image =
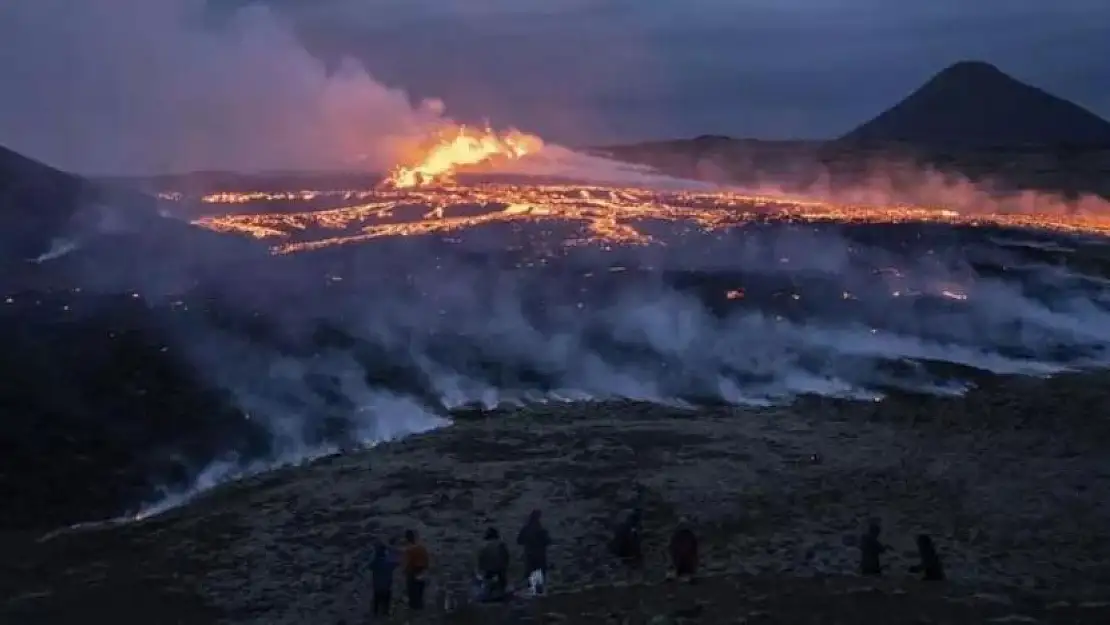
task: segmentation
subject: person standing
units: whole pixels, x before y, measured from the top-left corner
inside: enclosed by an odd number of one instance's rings
[[[643,530],[642,523],[642,510],[636,506],[622,523],[618,525],[611,542],[611,550],[625,565],[629,574],[641,571],[643,564],[642,539]]]
[[[538,509],[531,512],[528,519],[518,534],[516,543],[523,548],[524,574],[529,575],[539,570],[546,580],[548,563],[547,558],[547,551],[550,544],[550,535],[542,523],[542,513]]]
[[[372,616],[389,616],[391,607],[392,597],[393,574],[398,564],[398,560],[395,551],[379,540],[375,545],[370,567],[371,568],[373,597],[372,602]]]
[[[924,581],[945,581],[945,575],[941,561],[938,555],[931,537],[925,534],[921,534],[917,536],[916,542],[919,553],[920,563],[910,568],[910,572],[920,573]]]
[[[861,574],[867,576],[882,576],[882,569],[880,559],[881,554],[886,551],[886,546],[880,542],[879,537],[882,530],[878,520],[874,519],[869,522],[868,530],[862,536],[860,542],[860,552],[861,556],[860,567]]]
[[[510,556],[508,548],[496,528],[491,527],[486,530],[484,538],[484,543],[478,554],[478,568],[485,590],[485,600],[495,601],[503,599],[506,593],[508,571]]]
[[[416,532],[410,529],[406,531],[404,537],[405,543],[402,561],[402,569],[405,576],[407,597],[410,609],[417,610],[422,610],[424,605],[424,596],[427,584],[426,575],[430,565],[430,560],[428,551],[424,545],[419,542]]]
[[[677,579],[688,578],[692,580],[696,574],[698,566],[698,541],[687,519],[681,519],[672,535],[670,543],[670,551],[674,575]]]

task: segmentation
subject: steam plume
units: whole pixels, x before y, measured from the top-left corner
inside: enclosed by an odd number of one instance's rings
[[[0,4],[0,83],[5,87],[0,105],[0,142],[60,168],[96,174],[144,174],[217,169],[239,170],[384,168],[393,163],[403,145],[442,122],[443,105],[434,99],[413,105],[403,92],[380,84],[349,59],[331,72],[300,45],[292,31],[272,12],[260,4],[247,5],[220,24],[213,21],[204,0],[107,0],[99,1],[37,0]]]

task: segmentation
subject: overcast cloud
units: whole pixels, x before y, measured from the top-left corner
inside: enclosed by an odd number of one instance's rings
[[[987,60],[1013,75],[1110,117],[1110,4],[1102,0],[934,0],[912,3],[864,0],[268,0],[280,20],[262,10],[228,21],[248,0],[196,0],[11,0],[0,4],[0,143],[62,167],[104,173],[177,170],[204,167],[265,168],[389,163],[403,143],[440,121],[436,104],[414,105],[409,99],[442,98],[451,117],[515,125],[567,144],[691,136],[708,133],[767,138],[820,138],[840,135],[900,99],[946,65],[962,59]],[[350,66],[336,74],[337,58],[356,57],[370,74]]]
[[[988,60],[1016,77],[1073,100],[1104,116],[1110,116],[1110,4],[1101,0],[931,0],[927,2],[891,2],[887,0],[482,0],[391,2],[348,0],[307,2],[287,0],[281,4],[303,25],[315,47],[332,55],[340,51],[357,54],[384,80],[443,97],[452,110],[471,117],[485,115],[530,127],[576,143],[599,137],[633,139],[714,133],[772,138],[837,136],[898,100],[946,65],[962,59]]]

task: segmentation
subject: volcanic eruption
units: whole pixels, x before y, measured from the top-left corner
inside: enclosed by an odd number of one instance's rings
[[[554,145],[526,132],[456,124],[439,104],[413,105],[350,62],[330,73],[266,12],[249,13],[231,32],[251,37],[200,38],[177,27],[178,14],[135,2],[193,55],[159,55],[155,74],[196,78],[211,99],[184,99],[185,120],[206,120],[212,109],[233,111],[234,164],[246,169],[283,169],[284,159],[361,169],[361,178],[341,184],[304,183],[318,178],[228,174],[221,185],[183,184],[173,176],[142,180],[161,196],[131,205],[108,193],[94,195],[96,210],[59,213],[19,258],[52,283],[6,295],[12,344],[41,347],[42,359],[11,356],[24,381],[8,405],[54,405],[59,423],[82,423],[74,447],[89,450],[112,438],[113,458],[91,473],[106,483],[126,474],[126,482],[77,510],[58,504],[38,518],[66,521],[183,498],[217,480],[441,425],[461,411],[569,401],[633,400],[674,405],[782,403],[807,393],[878,400],[893,392],[960,393],[985,375],[1050,373],[1107,362],[1106,301],[1100,293],[1100,244],[1084,237],[1110,232],[1106,211],[1041,197],[1048,207],[982,195],[973,212],[938,203],[912,206],[877,197],[857,202],[706,184]],[[77,314],[89,320],[90,351],[107,353],[98,369],[129,366],[128,398],[113,406],[92,387],[65,401],[29,381],[89,375],[74,364],[56,368],[62,346],[49,336],[50,325]],[[183,128],[166,120],[162,102],[137,89],[136,115],[151,123],[128,128],[115,161],[168,152],[188,164],[226,156],[210,124]],[[176,403],[200,414],[196,434],[174,438],[190,419],[147,403],[178,392],[198,398],[205,387],[203,400]],[[511,181],[467,181],[462,174],[475,169],[531,175]],[[121,356],[114,348],[128,323],[145,329]],[[147,378],[132,361],[173,363],[164,376]],[[173,415],[173,427],[148,433],[146,414]],[[41,190],[19,206],[51,205],[55,197]],[[58,190],[93,184],[59,173]],[[238,83],[239,73],[257,83],[263,99]],[[21,159],[4,178],[22,180]],[[116,130],[93,109],[89,120]],[[126,67],[108,67],[126,84]]]
[[[455,180],[455,175],[460,167],[496,162],[501,159],[516,159],[526,155],[536,153],[544,147],[543,139],[513,129],[500,134],[488,127],[482,130],[460,125],[439,132],[429,142],[429,146],[420,154],[413,164],[395,166],[384,181],[385,187],[406,188],[449,184]]]
[[[302,46],[296,30],[257,2],[214,16],[207,0],[33,1],[0,3],[0,39],[5,47],[0,140],[32,158],[0,149],[0,544],[6,560],[0,580],[3,623],[167,622],[350,623],[365,619],[361,553],[372,540],[414,525],[434,551],[435,590],[463,587],[473,578],[473,523],[502,523],[542,504],[558,544],[551,552],[567,590],[605,578],[603,520],[628,498],[643,506],[648,538],[689,509],[707,526],[705,555],[746,575],[722,594],[730,623],[738,617],[735,587],[758,587],[750,573],[777,575],[745,600],[765,616],[783,588],[800,611],[816,604],[789,589],[790,575],[852,571],[843,537],[879,510],[895,529],[933,532],[953,580],[1033,586],[1107,584],[1110,545],[1099,534],[1110,524],[1105,378],[1110,362],[1110,212],[1104,199],[1033,192],[1010,194],[927,171],[912,202],[871,181],[839,194],[783,192],[775,180],[743,186],[732,181],[760,159],[721,161],[710,182],[686,179],[708,153],[725,153],[734,140],[695,139],[685,171],[633,164],[494,124],[469,125],[439,102],[383,85],[353,60],[326,63]],[[983,144],[1108,136],[1096,120],[976,63],[948,69],[902,104],[848,136],[863,141],[967,138]],[[878,601],[889,615],[890,582],[862,594],[844,585],[846,602]],[[1029,601],[993,604],[996,621],[1021,619]],[[919,594],[952,617],[956,602],[913,586],[903,596]],[[657,593],[668,600],[717,581]],[[889,550],[890,571],[903,570],[899,548]],[[614,601],[590,617],[612,622]]]

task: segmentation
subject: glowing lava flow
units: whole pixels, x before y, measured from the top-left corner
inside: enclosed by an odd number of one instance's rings
[[[502,158],[513,159],[539,151],[544,146],[541,138],[514,130],[499,134],[489,129],[478,131],[465,126],[461,126],[442,134],[421,159],[413,165],[395,167],[383,183],[385,187],[400,188],[409,188],[450,183],[459,167],[478,164]]]
[[[743,194],[735,192],[670,191],[566,185],[487,184],[468,186],[449,186],[421,189],[397,189],[310,191],[277,193],[224,193],[201,197],[202,203],[240,205],[246,196],[255,201],[298,203],[333,198],[357,203],[324,210],[219,215],[201,218],[193,223],[216,231],[249,235],[255,238],[281,240],[272,249],[274,253],[283,254],[396,236],[443,235],[490,224],[577,225],[573,234],[562,241],[562,245],[575,246],[589,243],[642,245],[656,241],[640,227],[651,222],[685,225],[687,231],[715,231],[759,220],[803,222],[882,223],[930,222],[969,226],[990,225],[1110,236],[1110,216],[1089,214],[965,214],[945,209],[902,205],[880,206],[855,206]],[[552,230],[543,226],[538,234]]]
[[[395,167],[377,189],[223,192],[199,197],[201,204],[299,203],[318,202],[334,205],[336,199],[354,204],[321,210],[211,216],[198,219],[193,223],[216,231],[246,234],[259,239],[285,239],[272,247],[274,253],[282,254],[389,237],[451,233],[478,226],[501,223],[571,224],[573,231],[561,242],[568,247],[588,243],[615,244],[648,244],[656,241],[639,227],[651,222],[666,222],[688,226],[687,230],[711,231],[759,220],[862,223],[937,222],[975,226],[988,225],[1110,235],[1110,219],[1102,212],[1054,211],[1050,213],[962,213],[937,207],[853,205],[749,194],[725,190],[706,191],[608,187],[565,184],[499,184],[457,185],[454,178],[460,167],[520,158],[540,151],[545,146],[540,138],[513,130],[503,133],[457,126],[438,135],[413,163]],[[183,200],[180,193],[164,193],[163,199]],[[539,231],[549,233],[554,229],[546,226]]]

